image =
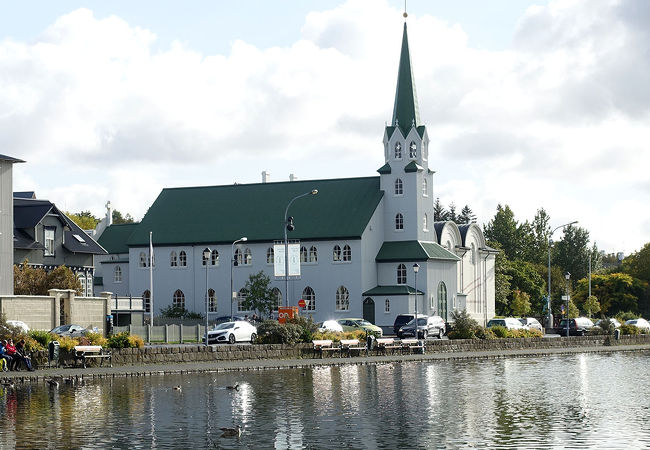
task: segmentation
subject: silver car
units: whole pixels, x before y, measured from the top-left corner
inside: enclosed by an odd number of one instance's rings
[[[530,317],[526,318],[521,318],[517,319],[523,324],[525,328],[530,329],[534,329],[538,330],[542,333],[544,331],[542,326],[538,320],[534,318]]]

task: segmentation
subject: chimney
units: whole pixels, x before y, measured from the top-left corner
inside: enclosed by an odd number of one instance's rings
[[[106,214],[106,219],[107,225],[105,226],[109,226],[112,225],[113,221],[112,220],[112,212],[111,203],[109,199],[106,204],[105,206],[107,211]]]
[[[270,173],[266,171],[262,171],[262,183],[266,183],[270,181]]]
[[[292,172],[290,175],[290,181],[292,182],[297,180],[297,178]]]

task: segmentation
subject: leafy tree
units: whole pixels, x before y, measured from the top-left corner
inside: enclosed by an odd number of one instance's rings
[[[448,220],[448,213],[445,208],[441,203],[439,198],[436,198],[435,202],[434,203],[434,220],[435,222],[444,221]]]
[[[546,304],[545,296],[546,290],[546,284],[543,278],[539,274],[538,269],[532,264],[528,262],[520,260],[516,260],[511,262],[507,272],[511,279],[511,286],[512,292],[509,299],[511,304],[515,299],[515,293],[518,291],[527,295],[530,306],[529,311],[536,315],[541,316]],[[514,315],[514,312],[512,305],[511,309]]]
[[[79,279],[75,275],[72,270],[64,265],[62,265],[47,273],[47,289],[68,289],[75,290],[79,296],[82,292],[82,287]]]
[[[587,313],[587,317],[591,318],[593,314],[600,312],[600,304],[597,297],[593,295],[588,296],[584,303],[582,308]]]
[[[648,299],[648,283],[623,273],[613,273],[611,274],[598,274],[592,275],[592,293],[599,299],[601,312],[605,315],[611,317],[623,311],[630,311],[636,314],[647,309]],[[578,281],[577,285],[574,292],[574,300],[579,304],[584,304],[588,296],[588,279],[585,278]]]
[[[513,291],[513,299],[511,303],[511,310],[514,316],[527,316],[531,310],[530,295],[517,289]]]
[[[514,214],[507,204],[504,208],[499,204],[497,207],[497,212],[494,217],[484,228],[484,234],[487,240],[491,242],[498,242],[502,250],[509,260],[517,258],[520,253],[520,245],[518,239],[518,223],[514,218]]]
[[[569,316],[570,318],[574,318],[579,317],[580,313],[578,308],[575,304],[573,300],[569,300]]]
[[[242,301],[244,309],[249,310],[256,310],[262,314],[266,313],[270,314],[277,306],[277,300],[273,294],[270,284],[270,277],[265,274],[263,270],[255,274],[251,274],[244,287],[247,293],[246,298]]]
[[[134,223],[134,220],[130,214],[128,212],[124,217],[121,212],[117,210],[113,210],[112,215],[112,222],[115,224],[123,224]]]
[[[564,238],[556,244],[553,253],[553,264],[558,265],[564,272],[568,271],[571,275],[572,284],[588,275],[588,261],[590,253],[594,254],[594,249],[590,250],[588,246],[589,240],[589,232],[581,227],[570,225],[564,228]]]
[[[34,268],[30,266],[26,258],[21,265],[14,265],[14,291],[16,295],[47,295],[47,275],[44,269],[38,268]]]
[[[81,228],[84,230],[94,230],[99,222],[100,220],[88,211],[82,211],[76,214],[67,212],[65,214],[72,220]]]
[[[546,265],[548,261],[548,241],[551,230],[549,224],[550,218],[544,209],[542,208],[537,211],[532,223],[526,227],[527,236],[526,243],[523,248],[523,258],[528,261],[537,264],[542,264]]]
[[[497,315],[506,315],[508,310],[508,305],[511,292],[511,284],[512,276],[509,274],[510,270],[510,262],[504,252],[500,252],[495,259],[495,311]],[[498,248],[498,243],[494,245]]]
[[[464,223],[468,224],[471,223],[476,223],[476,216],[468,205],[466,205],[462,208],[460,216],[458,217],[459,223],[463,224]]]
[[[631,275],[631,276],[650,283],[650,242],[645,244],[641,250],[633,253],[624,259],[622,263],[622,268],[624,272]]]
[[[170,305],[160,309],[162,317],[173,318],[196,319],[201,319],[205,316],[201,315],[203,314],[191,312],[182,306],[174,305]]]

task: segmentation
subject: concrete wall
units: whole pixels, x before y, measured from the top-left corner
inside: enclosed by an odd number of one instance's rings
[[[14,293],[13,278],[13,210],[12,175],[12,169],[13,163],[5,160],[0,159],[0,295],[11,295]]]

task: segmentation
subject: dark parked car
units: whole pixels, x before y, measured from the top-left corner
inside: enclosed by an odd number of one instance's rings
[[[413,314],[399,314],[395,319],[393,327],[393,332],[397,335],[401,327],[411,321],[416,316]]]
[[[588,318],[584,317],[578,317],[580,318],[570,319],[569,326],[569,335],[578,336],[584,336],[594,325],[592,321]],[[562,336],[566,336],[567,328],[567,319],[561,319],[559,326],[555,328],[555,333],[559,334]]]
[[[418,323],[418,339],[425,339],[430,336],[442,339],[446,330],[446,325],[444,320],[439,316],[434,316],[418,315],[417,321]],[[400,328],[397,334],[398,338],[404,338],[415,337],[415,319],[414,319]]]

